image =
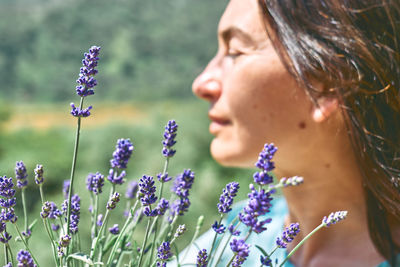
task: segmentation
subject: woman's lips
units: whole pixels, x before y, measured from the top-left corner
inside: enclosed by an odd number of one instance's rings
[[[211,121],[209,128],[209,132],[212,134],[216,134],[225,126],[229,125],[230,123],[231,122],[227,119],[209,114],[209,117]]]

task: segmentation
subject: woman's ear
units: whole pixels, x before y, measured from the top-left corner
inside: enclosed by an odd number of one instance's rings
[[[339,106],[337,98],[329,97],[331,98],[321,97],[318,101],[318,106],[314,106],[313,108],[312,115],[313,120],[318,123],[322,122],[326,120],[338,110]]]

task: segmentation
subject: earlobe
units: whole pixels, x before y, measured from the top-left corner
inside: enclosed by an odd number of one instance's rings
[[[338,100],[335,98],[320,98],[318,101],[318,106],[313,107],[312,116],[313,120],[318,123],[322,122],[328,119],[331,115],[335,113],[339,106]]]

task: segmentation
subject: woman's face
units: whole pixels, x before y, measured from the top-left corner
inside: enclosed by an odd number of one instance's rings
[[[220,21],[218,32],[218,52],[205,69],[195,80],[193,84],[193,91],[197,96],[210,102],[209,116],[211,121],[209,132],[215,136],[211,144],[211,152],[213,157],[223,165],[234,166],[253,166],[264,144],[273,142],[278,148],[277,158],[291,159],[291,155],[309,135],[308,129],[312,104],[306,95],[303,89],[298,87],[293,77],[287,72],[267,36],[258,8],[257,0],[231,0],[226,9]]]

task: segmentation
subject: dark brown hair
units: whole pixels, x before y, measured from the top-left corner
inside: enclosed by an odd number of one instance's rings
[[[370,236],[378,251],[395,267],[396,256],[400,251],[399,240],[394,240],[388,221],[394,221],[396,225],[400,225],[400,19],[400,1],[387,0],[259,0],[268,33],[273,41],[275,47],[288,70],[306,89],[312,99],[317,103],[317,99],[322,96],[335,97],[339,99],[362,175],[366,201],[368,222]],[[326,88],[322,91],[312,87],[316,80],[322,82]]]

